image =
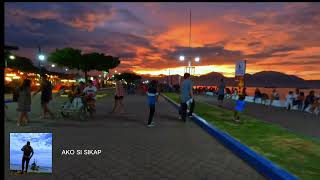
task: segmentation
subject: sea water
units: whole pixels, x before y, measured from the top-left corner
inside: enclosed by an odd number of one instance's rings
[[[38,171],[35,171],[31,170],[31,164],[33,164],[29,162],[28,171],[29,172],[39,172],[52,173],[52,168],[50,167],[46,167],[40,166]],[[21,171],[22,167],[21,168],[21,163],[20,165],[18,164],[10,164],[10,170],[17,170]]]

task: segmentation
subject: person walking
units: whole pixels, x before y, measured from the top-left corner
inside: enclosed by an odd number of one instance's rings
[[[217,105],[221,107],[224,99],[224,95],[225,85],[223,79],[222,80],[221,78],[220,83],[218,87],[218,93],[217,91],[218,98],[218,102],[220,103]]]
[[[190,75],[189,73],[185,73],[184,75],[184,79],[181,85],[181,94],[180,99],[181,97],[181,103],[180,107],[181,113],[180,112],[181,118],[184,122],[186,122],[187,110],[188,105],[187,103],[191,102],[191,105],[190,110],[188,115],[190,116],[191,115],[192,117],[192,114],[195,104],[192,105],[193,102],[194,104],[194,95],[192,89],[192,82],[190,79]]]
[[[33,148],[31,146],[29,141],[27,141],[27,144],[22,147],[21,151],[23,151],[22,164],[22,169],[21,174],[23,174],[24,170],[24,165],[26,164],[25,174],[26,172],[27,174],[29,162],[32,157],[34,154]]]
[[[115,95],[114,99],[115,97],[114,107],[111,113],[113,113],[119,111],[123,112],[124,110],[123,102],[124,94],[124,90],[123,85],[121,81],[121,80],[117,79],[119,80],[116,80]]]
[[[155,125],[153,119],[153,118],[155,111],[155,105],[158,100],[159,95],[158,90],[158,82],[156,80],[152,80],[149,85],[148,92],[147,90],[148,102],[150,111],[149,112],[149,116],[147,126],[149,127],[153,127]]]
[[[33,97],[41,91],[41,105],[43,112],[41,117],[39,118],[46,118],[46,114],[49,113],[51,117],[52,118],[54,119],[55,117],[53,113],[51,111],[48,106],[49,103],[52,99],[52,86],[51,82],[50,82],[45,74],[42,74],[41,77],[42,81],[41,82],[40,87],[33,95]]]
[[[27,124],[29,120],[28,114],[31,110],[31,80],[29,79],[25,79],[19,89],[18,94],[19,94],[17,102],[17,111],[20,112],[20,116],[18,121],[17,124],[19,126],[24,125],[22,126],[27,125]]]
[[[240,113],[243,112],[245,105],[245,94],[240,94],[237,100],[236,101],[236,105],[234,109],[233,120],[238,123],[238,122],[242,122],[240,120]]]

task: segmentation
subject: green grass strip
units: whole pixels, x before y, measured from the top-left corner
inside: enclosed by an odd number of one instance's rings
[[[205,119],[216,127],[232,136],[233,137],[250,148],[301,179],[315,180],[320,178],[320,141],[317,139],[304,136],[303,135],[291,132],[286,129],[279,126],[256,119],[244,113],[244,114],[239,115],[243,122],[242,124],[237,124],[232,121],[233,113],[231,110],[224,109],[217,106],[197,101],[195,108],[195,113]],[[179,95],[175,93],[163,93],[168,97],[180,104]]]

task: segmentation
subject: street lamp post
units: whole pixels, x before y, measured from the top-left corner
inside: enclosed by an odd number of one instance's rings
[[[40,75],[42,72],[42,66],[41,62],[42,62],[46,59],[45,55],[41,53],[41,49],[39,45],[38,48],[38,53],[39,67]]]
[[[192,61],[191,59],[193,58],[186,58],[189,59],[188,64],[189,65],[185,67],[185,72],[192,74],[195,74],[195,66],[192,66]],[[196,63],[200,62],[200,57],[198,56],[194,58],[194,60]],[[186,59],[185,56],[181,55],[179,58],[180,61],[184,61]]]
[[[184,61],[186,59],[190,60],[188,62],[188,66],[185,67],[185,72],[192,74],[190,75],[195,74],[195,66],[192,66],[192,59],[191,57],[185,58],[184,54],[183,56],[182,54],[179,58],[180,61]],[[189,34],[189,49],[191,49],[191,9],[190,11],[190,19]],[[200,57],[198,56],[194,58],[194,60],[196,63],[200,62]]]

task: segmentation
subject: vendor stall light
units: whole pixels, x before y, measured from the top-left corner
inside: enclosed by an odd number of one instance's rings
[[[17,75],[13,73],[9,73],[7,74],[6,75],[6,76],[11,77],[15,76]]]
[[[13,80],[9,77],[5,77],[5,81],[7,81],[11,82]]]
[[[20,77],[19,76],[15,76],[11,79],[20,79]]]
[[[22,75],[25,73],[21,72],[18,74]]]

